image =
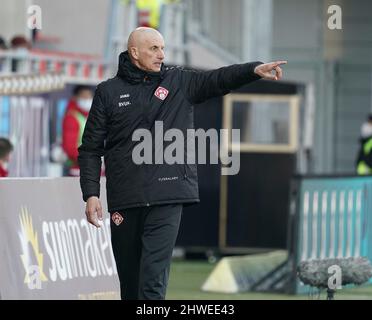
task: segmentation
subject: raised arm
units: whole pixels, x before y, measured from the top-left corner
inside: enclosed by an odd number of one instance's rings
[[[279,80],[282,76],[282,71],[279,65],[287,63],[285,61],[278,61],[269,63],[254,62],[243,64],[236,64],[209,71],[181,70],[181,87],[186,97],[193,103],[200,103],[210,98],[227,94],[231,91],[251,82],[261,79]],[[275,74],[271,73],[275,70]]]

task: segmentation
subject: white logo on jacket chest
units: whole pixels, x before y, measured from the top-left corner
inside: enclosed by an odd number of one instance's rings
[[[156,89],[156,90],[154,94],[157,98],[161,100],[165,100],[169,92],[168,90],[160,86]]]
[[[131,103],[131,102],[127,100],[125,101],[119,101],[118,103],[118,107],[125,107],[132,104]],[[130,98],[130,94],[126,93],[127,94],[121,94],[119,98],[122,99],[126,99]]]

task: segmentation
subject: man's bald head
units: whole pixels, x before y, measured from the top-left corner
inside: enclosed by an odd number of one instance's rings
[[[140,45],[145,41],[150,38],[159,38],[163,40],[164,41],[162,36],[160,32],[155,29],[147,27],[139,27],[130,33],[128,40],[128,51],[129,51],[131,47]]]
[[[163,37],[160,32],[152,28],[144,27],[140,27],[132,31],[128,39],[128,52],[132,62],[138,67],[143,70],[156,72],[160,71],[162,63],[164,59],[164,41]]]

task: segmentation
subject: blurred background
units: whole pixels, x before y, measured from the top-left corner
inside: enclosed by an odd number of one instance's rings
[[[62,221],[81,218],[83,207],[78,183],[77,149],[96,84],[116,75],[118,54],[126,49],[128,34],[138,26],[150,26],[159,30],[165,38],[166,64],[205,70],[242,62],[287,60],[282,82],[259,81],[241,88],[224,97],[216,98],[195,107],[195,128],[240,129],[241,141],[231,141],[224,146],[231,152],[240,152],[240,172],[233,176],[221,175],[222,165],[198,165],[201,204],[185,208],[171,272],[169,299],[287,299],[306,298],[311,289],[298,282],[295,269],[300,261],[324,258],[372,257],[372,176],[372,32],[372,2],[367,0],[137,0],[2,0],[0,15],[0,138],[0,164],[7,179],[0,179],[0,214],[16,233],[37,230],[41,238],[43,221]],[[18,288],[8,294],[6,284],[0,291],[4,298],[40,298],[54,290],[51,286],[38,296],[24,284],[25,262],[11,252],[20,251],[17,238],[3,258],[20,265],[13,277],[20,277]],[[372,299],[372,289],[368,286],[341,290],[339,297]],[[115,292],[105,287],[97,289],[84,280],[88,289],[77,298],[92,298],[92,292]],[[17,218],[27,212],[35,224],[27,229]],[[54,206],[57,201],[55,197],[73,201],[68,210]],[[28,260],[36,259],[35,242],[29,241]],[[44,249],[38,249],[45,254],[44,264],[52,263]]]

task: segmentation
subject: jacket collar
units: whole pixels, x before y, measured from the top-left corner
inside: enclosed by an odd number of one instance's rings
[[[127,50],[119,55],[119,62],[117,76],[126,80],[131,83],[139,83],[144,81],[144,79],[151,82],[154,81],[158,81],[161,79],[163,79],[165,70],[164,64],[162,64],[160,72],[151,72],[143,70],[134,65],[131,61]]]

